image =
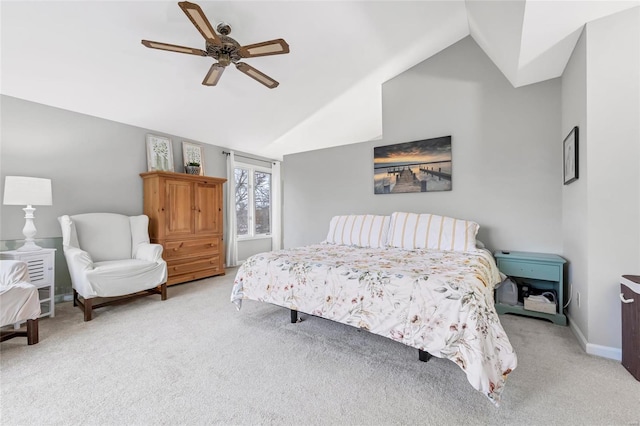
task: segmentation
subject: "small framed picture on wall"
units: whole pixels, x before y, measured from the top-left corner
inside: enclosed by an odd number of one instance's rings
[[[147,134],[146,136],[148,171],[174,171],[173,155],[171,139],[166,137]]]
[[[564,140],[563,145],[563,157],[564,185],[569,184],[578,179],[578,136],[579,132],[577,126],[575,126]]]

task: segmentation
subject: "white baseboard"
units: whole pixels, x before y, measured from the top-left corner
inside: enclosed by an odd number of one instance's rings
[[[588,354],[619,361],[621,360],[621,348],[610,347],[589,343],[580,329],[567,313],[570,328],[576,336],[582,349]]]
[[[584,335],[581,330],[577,326],[571,317],[568,313],[565,313],[569,321],[569,326],[572,331],[578,340],[579,344],[586,353],[588,343]]]
[[[586,352],[589,354],[611,359],[621,361],[621,349],[599,345],[593,344],[587,344],[587,348]]]

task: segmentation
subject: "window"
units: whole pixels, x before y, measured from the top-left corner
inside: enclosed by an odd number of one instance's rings
[[[271,170],[244,164],[236,167],[234,171],[236,190],[235,198],[236,210],[236,230],[238,238],[245,238],[265,236],[269,236],[271,231]]]

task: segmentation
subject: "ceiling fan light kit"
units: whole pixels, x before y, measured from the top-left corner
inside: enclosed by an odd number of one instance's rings
[[[177,3],[196,28],[205,39],[205,50],[182,46],[146,40],[142,40],[143,45],[150,48],[200,56],[209,56],[216,60],[209,70],[202,83],[207,86],[216,86],[226,67],[233,63],[237,69],[267,87],[272,89],[280,85],[277,81],[251,66],[241,61],[241,59],[272,55],[285,54],[289,53],[289,46],[283,38],[242,46],[237,41],[230,37],[231,26],[223,22],[217,25],[217,35],[203,11],[197,4],[184,1]]]

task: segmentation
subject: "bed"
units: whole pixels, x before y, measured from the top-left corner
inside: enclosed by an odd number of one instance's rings
[[[292,310],[292,318],[300,312],[347,324],[391,339],[419,350],[421,361],[428,354],[453,361],[463,370],[472,386],[498,406],[507,376],[517,366],[517,358],[494,308],[493,289],[501,278],[491,253],[476,247],[477,223],[438,216],[396,212],[390,216],[356,215],[333,217],[327,240],[319,244],[258,254],[247,259],[238,269],[230,299],[240,309],[244,298],[269,303]]]

